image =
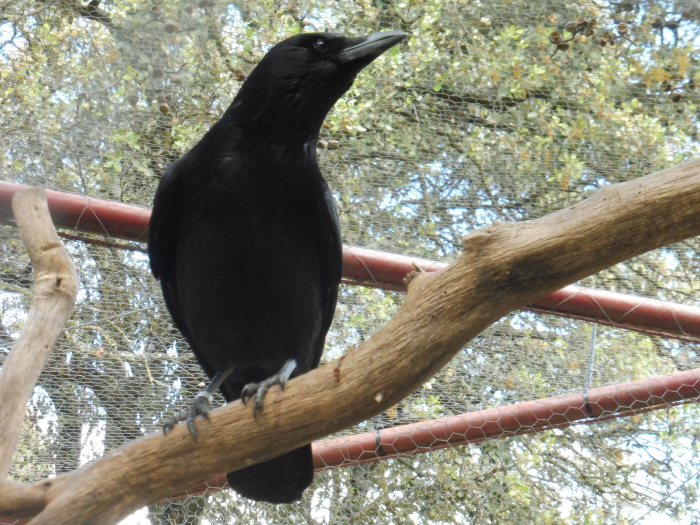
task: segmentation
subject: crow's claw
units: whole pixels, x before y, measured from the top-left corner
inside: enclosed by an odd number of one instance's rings
[[[258,383],[250,383],[245,386],[242,391],[241,397],[244,404],[247,404],[250,399],[254,399],[253,408],[253,414],[255,419],[257,420],[257,414],[263,408],[264,398],[269,388],[278,384],[283,392],[286,381],[285,377],[276,375]]]
[[[198,393],[188,410],[176,414],[166,419],[163,425],[163,431],[166,436],[168,432],[174,428],[176,424],[183,421],[187,421],[187,427],[195,442],[197,442],[197,434],[195,424],[196,417],[200,415],[209,420],[208,414],[211,407],[211,396],[207,391]]]
[[[283,392],[286,383],[297,366],[295,359],[289,359],[277,373],[260,382],[252,382],[244,386],[241,392],[241,398],[244,405],[252,398],[254,398],[253,411],[254,418],[257,420],[257,414],[262,409],[265,396],[270,387],[278,384]]]

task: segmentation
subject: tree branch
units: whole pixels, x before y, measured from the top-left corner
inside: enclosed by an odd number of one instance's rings
[[[646,177],[603,188],[587,200],[537,220],[519,223],[496,223],[473,232],[464,238],[465,252],[454,264],[436,273],[420,273],[410,283],[405,304],[383,329],[345,356],[289,382],[284,392],[272,390],[256,423],[249,408],[236,401],[212,412],[209,420],[198,421],[199,443],[193,442],[185,425],[179,425],[169,434],[153,433],[126,444],[95,463],[63,476],[31,485],[0,482],[0,514],[18,517],[38,514],[31,525],[115,524],[135,510],[219,474],[263,461],[378,415],[414,391],[444,366],[463,345],[504,315],[566,285],[641,253],[700,234],[700,159]]]
[[[41,372],[59,335],[72,311],[77,293],[77,275],[71,260],[57,235],[49,213],[45,191],[41,188],[32,188],[14,196],[12,206],[22,240],[28,252],[35,275],[35,288],[26,324],[7,357],[0,372],[0,469],[0,480],[5,478],[22,430],[26,407]]]

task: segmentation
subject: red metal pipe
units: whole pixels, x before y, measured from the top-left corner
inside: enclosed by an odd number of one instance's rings
[[[700,368],[642,380],[618,384],[560,396],[536,400],[413,424],[405,425],[347,437],[313,443],[314,466],[316,471],[378,461],[392,457],[430,452],[444,448],[479,442],[488,439],[497,439],[567,427],[577,423],[592,423],[663,408],[684,402],[696,402],[700,394]],[[225,474],[191,487],[184,493],[174,495],[167,500],[174,500],[218,490],[226,486]],[[0,523],[20,525],[29,522],[0,518]]]
[[[583,320],[686,341],[697,342],[700,337],[700,308],[692,306],[623,294],[574,286],[568,286],[532,303],[525,309],[540,313],[575,318]]]
[[[313,443],[314,466],[316,471],[378,461],[392,457],[430,452],[444,448],[479,442],[488,439],[497,439],[567,427],[577,423],[588,424],[667,407],[681,402],[695,402],[700,395],[700,368],[682,372],[587,390],[589,413],[586,407],[586,394],[581,392],[494,408],[471,413],[385,429],[341,438]],[[171,496],[171,500],[218,490],[226,486],[226,476],[222,475],[190,488],[186,493]]]
[[[313,449],[316,470],[320,470],[379,460],[389,457],[426,452],[465,444],[566,427],[580,421],[595,422],[614,416],[618,417],[642,410],[664,408],[675,403],[697,399],[700,395],[700,368],[674,374],[587,390],[589,414],[586,407],[586,394],[581,392],[509,405],[476,412],[381,430],[378,435],[374,432],[315,443]]]
[[[83,232],[90,233],[139,242],[146,242],[148,226],[151,213],[149,209],[142,208],[135,206],[95,199],[68,193],[50,190],[46,190],[49,207],[55,226]],[[0,181],[0,219],[9,220],[14,220],[11,205],[12,198],[15,194],[29,188],[25,185]]]
[[[479,442],[488,439],[497,439],[567,427],[577,423],[588,424],[664,408],[682,402],[693,402],[700,396],[700,368],[678,373],[588,390],[587,395],[592,417],[586,410],[586,395],[581,392],[501,407],[413,424],[400,426],[352,436],[313,443],[314,464],[316,472],[332,468],[346,467],[400,456],[430,452],[444,448]],[[171,496],[170,501],[203,494],[222,489],[226,486],[226,475],[221,475],[190,488],[184,493]],[[15,523],[11,521],[0,518],[0,523]]]
[[[696,341],[700,338],[700,308],[621,294],[569,286],[531,304],[528,309],[540,313],[570,317],[683,340]],[[47,195],[53,220],[58,227],[138,242],[146,242],[150,210],[133,206],[84,197],[62,192],[47,190]],[[347,283],[404,291],[403,278],[414,269],[414,263],[426,271],[436,271],[445,267],[447,263],[353,247],[345,246],[343,276]],[[11,200],[15,194],[27,188],[27,186],[0,181],[0,220],[12,220]]]

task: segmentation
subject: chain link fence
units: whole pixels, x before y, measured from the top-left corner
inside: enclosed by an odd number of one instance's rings
[[[301,31],[334,31],[355,35],[400,28],[411,36],[366,69],[325,120],[319,145],[320,165],[337,200],[345,244],[447,262],[461,254],[461,236],[494,220],[517,221],[537,218],[584,199],[603,186],[641,176],[698,156],[700,4],[696,2],[621,1],[331,0],[188,1],[150,0],[0,0],[0,172],[4,180],[149,208],[164,167],[184,154],[225,110],[249,72],[275,42]],[[426,523],[700,523],[698,438],[699,408],[690,402],[697,385],[684,383],[663,410],[643,411],[643,406],[622,400],[618,409],[626,416],[530,433],[574,414],[557,409],[549,420],[516,418],[515,426],[496,432],[468,444],[336,468],[322,468],[301,503],[284,506],[253,504],[227,490],[202,492],[152,505],[124,521],[125,525],[256,523]],[[27,482],[70,471],[137,437],[159,429],[163,418],[187,406],[207,380],[165,310],[158,284],[151,277],[143,245],[112,239],[108,227],[102,234],[65,242],[81,276],[78,303],[28,405],[25,427],[10,478]],[[389,411],[330,439],[402,427],[401,434],[440,418],[467,418],[487,410],[700,368],[696,339],[674,339],[528,311],[508,315],[468,344],[437,376]],[[698,240],[693,239],[632,259],[577,284],[667,302],[698,307]],[[405,296],[399,291],[343,284],[323,363],[337,358],[369,337],[395,313]],[[31,296],[33,273],[15,228],[0,227],[0,364],[23,325]],[[392,450],[382,431],[372,451],[377,457]],[[448,444],[440,433],[433,445]]]

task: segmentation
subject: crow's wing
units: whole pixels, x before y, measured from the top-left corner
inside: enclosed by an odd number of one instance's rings
[[[164,173],[155,195],[152,213],[149,225],[148,240],[148,248],[151,270],[155,278],[161,282],[164,297],[167,307],[176,326],[188,342],[204,371],[210,377],[214,374],[214,370],[199,356],[181,311],[177,285],[176,264],[180,212],[182,208],[180,185],[182,184],[182,160],[170,165]]]
[[[326,335],[332,323],[336,306],[338,294],[338,289],[342,275],[343,261],[343,252],[339,219],[334,199],[326,182],[322,179],[323,191],[323,199],[319,202],[318,209],[319,244],[322,273],[322,288],[325,294],[323,298],[322,313],[321,336],[316,343],[310,365],[310,370],[317,367],[323,352]]]

